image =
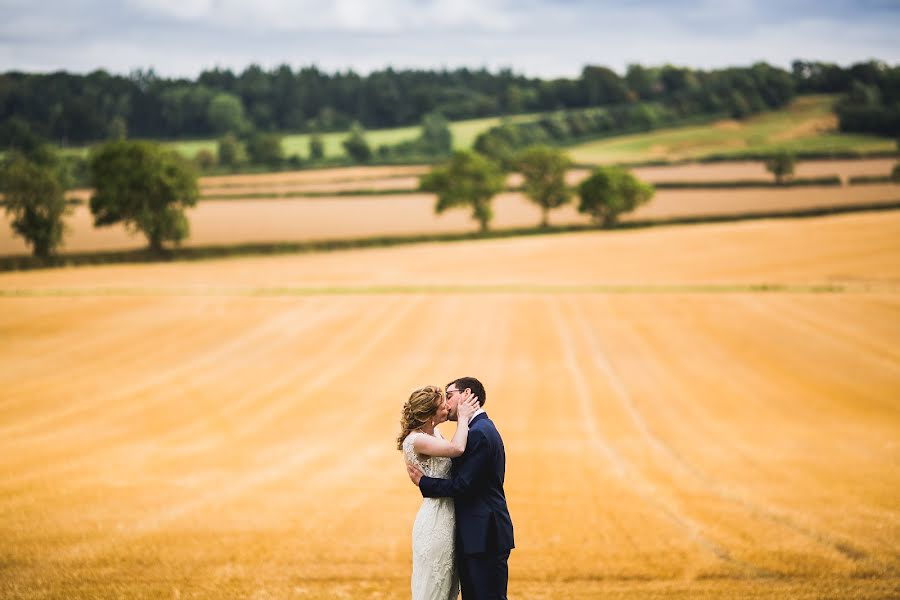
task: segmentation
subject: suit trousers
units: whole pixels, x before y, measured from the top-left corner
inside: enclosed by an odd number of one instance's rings
[[[459,562],[459,572],[462,600],[507,600],[508,570],[508,559],[511,553],[507,551],[503,553],[495,553],[491,552],[461,556]]]

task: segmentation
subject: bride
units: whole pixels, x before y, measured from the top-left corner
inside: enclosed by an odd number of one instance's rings
[[[479,407],[477,397],[469,394],[459,401],[456,433],[448,442],[435,427],[448,419],[450,409],[442,387],[428,386],[413,392],[403,407],[400,434],[397,441],[407,463],[418,466],[426,476],[446,479],[450,477],[451,459],[462,455],[466,447],[469,419]],[[455,518],[453,498],[424,498],[413,525],[412,547],[413,551],[412,585],[412,600],[456,600],[459,592],[459,584],[455,561]]]

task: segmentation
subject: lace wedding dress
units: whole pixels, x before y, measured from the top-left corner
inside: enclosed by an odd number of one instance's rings
[[[455,561],[455,520],[453,498],[424,498],[415,520],[412,533],[413,564],[412,573],[412,600],[456,600],[459,592],[459,584]],[[419,456],[412,447],[416,436],[428,434],[413,431],[403,442],[403,451],[406,462],[417,466],[429,477],[446,479],[450,477],[451,458]],[[435,434],[440,437],[440,433],[435,429]]]

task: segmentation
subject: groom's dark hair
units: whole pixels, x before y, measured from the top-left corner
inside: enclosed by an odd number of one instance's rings
[[[445,389],[446,389],[455,384],[460,391],[463,391],[467,388],[471,390],[474,396],[477,396],[480,405],[483,406],[486,400],[486,393],[483,384],[477,379],[473,377],[462,377],[448,383]]]

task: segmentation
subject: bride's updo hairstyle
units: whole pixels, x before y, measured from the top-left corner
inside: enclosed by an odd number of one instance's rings
[[[402,451],[402,445],[407,436],[414,430],[421,427],[437,413],[438,407],[444,400],[444,390],[437,386],[427,386],[413,391],[403,406],[401,418],[401,432],[397,440],[397,449]]]

